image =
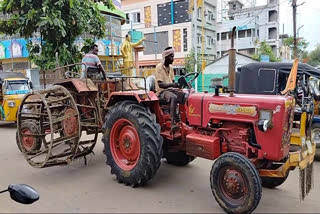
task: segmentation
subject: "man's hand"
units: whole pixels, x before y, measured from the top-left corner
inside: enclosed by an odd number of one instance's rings
[[[160,88],[166,89],[171,87],[176,88],[180,88],[180,84],[178,83],[164,83],[159,81],[158,83]]]

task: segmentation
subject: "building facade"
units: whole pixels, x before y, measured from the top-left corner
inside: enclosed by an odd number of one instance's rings
[[[266,41],[272,48],[277,57],[280,55],[279,24],[279,0],[268,0],[266,5],[249,7],[244,7],[240,0],[233,0],[228,2],[228,19],[218,23],[217,36],[217,52],[220,57],[226,53],[230,47],[230,42],[231,30],[235,25],[237,28],[235,43],[235,47],[237,51],[248,55],[252,55],[256,53],[259,46],[259,41]]]
[[[188,12],[190,9],[189,0],[176,0],[172,1],[168,0],[122,0],[122,9],[126,14],[126,23],[122,27],[122,37],[124,38],[127,33],[131,31],[141,31],[146,40],[143,44],[144,50],[139,53],[139,58],[138,67],[143,68],[150,67],[154,67],[161,61],[161,54],[166,47],[171,46],[176,50],[173,67],[177,69],[184,67],[185,57],[191,51],[194,46],[193,41],[197,41],[198,53],[203,53],[205,59],[214,60],[216,57],[216,49],[215,45],[216,31],[216,0],[205,0],[202,7],[197,8],[197,34],[195,35],[193,30],[194,26],[191,19],[193,14]],[[202,44],[203,38],[205,43]]]
[[[97,3],[99,9],[104,17],[106,21],[106,30],[104,38],[94,41],[99,47],[99,51],[98,55],[106,71],[114,71],[121,68],[118,61],[120,55],[121,33],[121,24],[123,24],[125,20],[125,14],[121,10],[121,5],[119,0],[112,0],[116,8],[112,10],[109,9],[101,3]],[[20,72],[26,74],[27,69],[33,69],[38,67],[32,64],[28,59],[29,55],[27,44],[30,41],[37,43],[41,43],[40,35],[35,34],[35,37],[27,39],[21,38],[17,35],[9,36],[0,34],[0,64],[3,71],[9,71]],[[81,36],[75,41],[75,45],[81,50],[84,45],[84,40],[89,37],[91,38],[92,36],[85,33]],[[55,74],[46,73],[46,79],[52,79],[53,82],[57,77]],[[4,19],[7,17],[0,13],[0,19]],[[39,78],[43,79],[42,74]]]

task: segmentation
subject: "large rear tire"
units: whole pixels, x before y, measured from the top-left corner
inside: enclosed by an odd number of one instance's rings
[[[188,164],[194,160],[196,158],[193,156],[187,155],[186,152],[182,151],[178,151],[180,152],[164,152],[164,158],[166,158],[168,164],[174,165],[177,166],[184,166]]]
[[[111,168],[111,174],[115,174],[118,181],[127,185],[136,186],[144,185],[148,181],[153,178],[160,166],[162,154],[162,138],[160,135],[160,126],[157,124],[155,115],[150,112],[149,108],[143,106],[131,101],[122,101],[115,105],[108,113],[105,118],[105,122],[103,126],[103,140],[105,147],[105,152],[107,159],[107,163]]]
[[[253,212],[259,203],[262,193],[261,181],[258,173],[255,167],[247,158],[243,156],[238,153],[230,152],[231,153],[226,153],[221,156],[214,162],[210,175],[210,181],[212,192],[216,200],[223,209],[228,213],[249,213]]]

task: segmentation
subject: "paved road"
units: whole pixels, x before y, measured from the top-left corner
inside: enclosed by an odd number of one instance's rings
[[[110,173],[110,169],[105,163],[105,158],[102,152],[102,146],[100,142],[95,149],[95,155],[90,158],[89,165],[84,166],[83,160],[77,160],[71,166],[42,169],[37,169],[30,167],[18,150],[15,141],[15,126],[1,123],[0,128],[0,177],[0,186],[2,190],[10,183],[26,183],[36,188],[41,194],[41,200],[30,206],[18,204],[10,200],[8,194],[0,194],[0,212],[26,212],[30,213],[57,212],[110,212],[114,213],[125,212],[151,213],[160,212],[166,213],[170,212],[181,213],[221,213],[222,211],[213,198],[209,184],[209,173],[212,165],[211,161],[197,159],[188,166],[183,168],[171,166],[163,162],[156,176],[147,186],[140,188],[131,188],[118,183]],[[301,213],[320,212],[320,165],[318,161],[315,165],[315,180],[319,178],[310,194],[305,201],[300,202],[299,197],[298,170],[294,171],[283,185],[273,190],[263,189],[263,196],[255,213]]]

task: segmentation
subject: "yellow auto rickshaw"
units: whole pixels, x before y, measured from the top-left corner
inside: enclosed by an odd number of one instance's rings
[[[0,72],[0,121],[8,121],[17,122],[17,112],[20,105],[21,101],[25,94],[29,93],[32,89],[32,84],[30,80],[24,76],[24,74],[16,72]]]

